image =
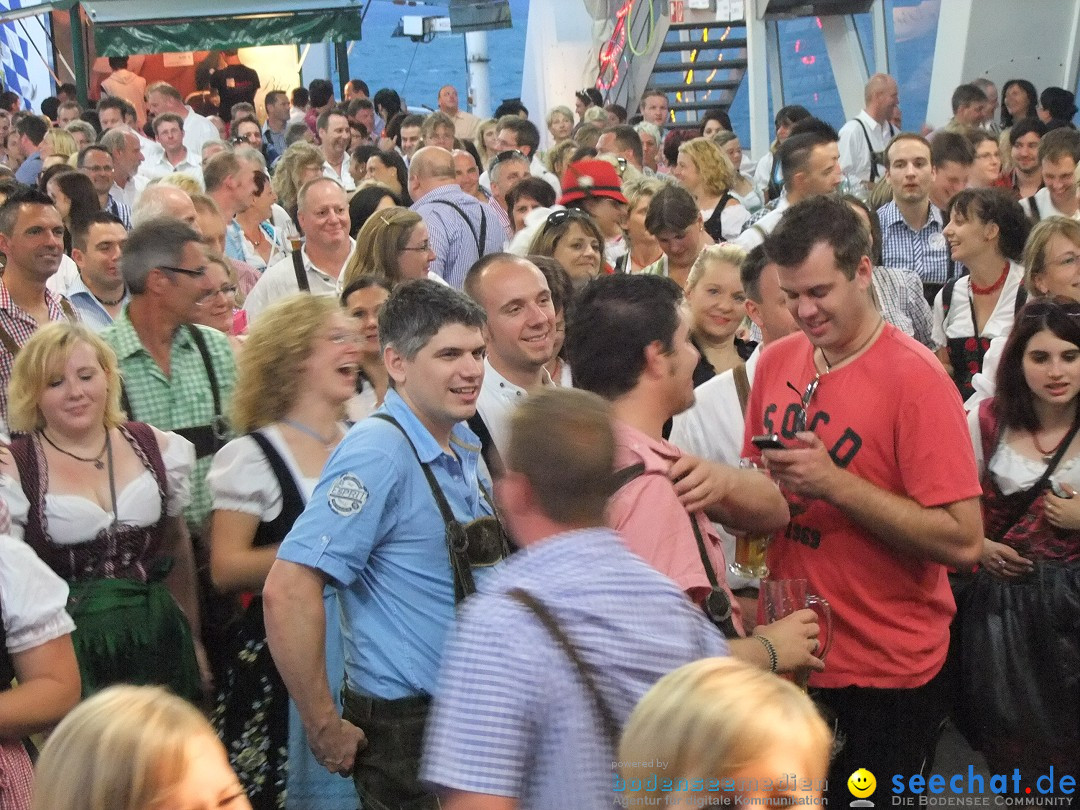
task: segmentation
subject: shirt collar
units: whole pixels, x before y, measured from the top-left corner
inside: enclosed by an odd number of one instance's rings
[[[308,255],[306,249],[306,242],[301,248],[301,257],[304,268],[310,272],[314,272],[324,278],[331,283],[338,283],[340,277],[335,277],[328,274],[313,264]],[[350,247],[349,256],[355,249],[356,241],[351,237],[349,239]],[[237,222],[237,228],[241,227]],[[341,269],[344,270],[344,264]]]
[[[529,394],[526,389],[508,380],[491,365],[489,357],[484,359],[485,371],[485,383],[490,383],[492,390],[502,398],[512,401],[525,397]],[[553,385],[549,372],[544,368],[542,386],[548,386]]]
[[[645,472],[659,472],[666,473],[671,463],[681,457],[683,453],[678,447],[663,439],[655,439],[627,423],[615,420],[614,425],[616,443],[628,447],[641,457],[645,465]]]
[[[130,298],[115,319],[110,329],[110,341],[119,361],[140,353],[149,354],[140,339],[129,317]],[[179,347],[183,348],[194,349],[188,329],[181,325],[174,335],[172,344],[174,348]]]
[[[391,388],[384,399],[382,409],[399,423],[412,443],[417,455],[422,463],[430,464],[446,453],[434,437],[396,390]],[[451,432],[451,443],[469,453],[480,454],[480,440],[464,421],[454,426]]]

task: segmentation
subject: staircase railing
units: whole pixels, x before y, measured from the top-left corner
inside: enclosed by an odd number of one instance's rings
[[[610,39],[601,49],[598,86],[604,94],[605,103],[614,103],[626,107],[632,112],[647,84],[661,45],[666,37],[669,25],[669,18],[666,13],[667,3],[662,0],[625,0],[617,14],[615,29]]]

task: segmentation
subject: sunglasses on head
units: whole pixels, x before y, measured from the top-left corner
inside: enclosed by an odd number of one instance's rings
[[[794,427],[796,432],[804,432],[807,428],[807,410],[819,384],[820,380],[820,375],[815,375],[801,395],[799,409],[796,414]],[[799,395],[799,389],[789,381],[786,386]]]
[[[567,208],[554,211],[547,217],[545,224],[545,228],[549,226],[557,226],[572,218],[585,219],[590,219],[588,213],[580,209],[574,208]]]

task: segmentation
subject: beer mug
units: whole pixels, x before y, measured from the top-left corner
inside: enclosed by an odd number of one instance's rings
[[[767,577],[769,573],[765,558],[766,551],[771,536],[767,534],[749,532],[735,536],[735,552],[734,561],[728,564],[728,568],[731,573],[749,579],[761,579]],[[740,469],[756,469],[764,472],[752,459],[744,458],[740,460]]]
[[[823,598],[808,591],[808,581],[801,579],[779,579],[775,580],[762,580],[759,599],[763,600],[766,622],[771,623],[804,608],[812,608],[819,617],[819,623],[824,624],[824,641],[819,634],[818,648],[816,657],[823,660],[831,647],[832,633],[830,604]],[[809,672],[798,674],[797,681],[805,689]]]

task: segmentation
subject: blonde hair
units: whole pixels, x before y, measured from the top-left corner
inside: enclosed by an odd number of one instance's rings
[[[709,194],[721,196],[734,186],[736,179],[735,169],[730,160],[720,147],[709,138],[699,137],[683,143],[679,148],[679,153],[687,155],[694,163],[701,177],[704,189]]]
[[[211,726],[193,705],[159,687],[123,685],[110,687],[89,698],[72,710],[49,737],[37,762],[32,810],[144,810],[152,806],[181,780],[187,768],[187,746],[191,740],[206,736],[209,745],[220,744]]]
[[[318,148],[304,141],[298,141],[287,148],[277,163],[271,182],[280,204],[291,213],[295,211],[300,184],[298,180],[303,170],[311,166],[317,166],[321,169],[325,159]]]
[[[185,192],[190,196],[203,193],[204,189],[202,184],[194,177],[186,173],[175,171],[154,180],[149,184],[159,184],[172,186],[180,189]]]
[[[570,158],[579,148],[578,144],[571,138],[567,140],[560,142],[549,149],[546,154],[544,159],[548,169],[561,178],[563,173]]]
[[[608,163],[614,167],[620,179],[621,188],[625,197],[625,188],[627,184],[640,181],[644,176],[636,167],[617,156],[610,153],[598,155],[596,159]],[[620,167],[620,160],[624,161]]]
[[[48,324],[38,329],[21,349],[15,359],[9,385],[9,426],[13,431],[29,433],[46,427],[44,417],[39,407],[39,400],[51,376],[61,369],[78,343],[85,343],[92,349],[105,374],[106,382],[106,400],[104,423],[108,429],[125,422],[125,415],[120,407],[120,380],[116,356],[112,348],[94,332],[80,323],[72,323],[65,320]]]
[[[484,139],[486,133],[490,130],[495,129],[497,125],[497,120],[490,118],[483,121],[477,126],[473,142],[476,149],[481,159],[481,165],[480,169],[482,172],[488,170],[488,163],[495,156],[489,153],[485,146]]]
[[[689,272],[685,288],[687,292],[691,291],[700,281],[708,266],[713,263],[726,263],[734,266],[738,271],[746,257],[747,253],[741,246],[733,243],[722,243],[705,247],[698,255]]]
[[[76,142],[72,135],[66,130],[53,127],[46,132],[43,140],[48,143],[52,155],[62,157],[65,163],[71,155],[76,154],[79,150]]]
[[[1080,223],[1073,219],[1059,216],[1052,216],[1041,220],[1031,231],[1025,244],[1022,262],[1025,269],[1024,284],[1029,295],[1035,297],[1043,296],[1035,286],[1035,280],[1046,271],[1046,254],[1050,241],[1056,236],[1060,236],[1068,240],[1080,250]]]
[[[627,212],[631,212],[644,200],[650,200],[664,185],[666,181],[642,175],[638,178],[623,184],[623,193],[628,202]]]
[[[827,770],[832,736],[809,697],[793,684],[770,673],[733,658],[707,658],[682,666],[659,680],[638,703],[624,729],[618,753],[621,777],[626,783],[627,807],[641,800],[648,792],[640,788],[652,776],[675,782],[684,779],[723,780],[767,755],[778,742],[794,743],[803,749],[810,776],[820,788]],[[661,760],[667,764],[662,773],[649,763]]]
[[[406,208],[395,206],[374,212],[356,235],[356,245],[342,273],[342,288],[346,287],[362,275],[379,275],[394,285],[402,281],[399,265],[400,253],[407,245],[413,231],[423,221],[420,215]]]
[[[331,315],[340,310],[337,300],[331,297],[298,293],[279,300],[266,309],[250,328],[243,350],[238,356],[237,379],[232,400],[232,423],[238,432],[247,433],[283,418],[297,399],[303,383],[301,367],[312,353],[316,339]]]

